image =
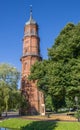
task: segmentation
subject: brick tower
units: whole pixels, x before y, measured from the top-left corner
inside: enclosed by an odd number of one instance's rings
[[[36,85],[36,81],[28,81],[28,78],[27,78],[30,73],[30,69],[33,64],[37,61],[41,61],[42,59],[40,53],[40,39],[38,33],[38,25],[34,19],[33,20],[32,13],[32,8],[30,11],[30,18],[28,22],[26,22],[24,29],[23,47],[23,55],[21,59],[22,65],[22,72],[21,87],[22,94],[24,94],[26,98],[28,104],[28,108],[26,108],[27,113],[30,115],[34,115],[39,114],[44,115],[45,113],[44,97],[43,93],[40,91],[38,89]]]

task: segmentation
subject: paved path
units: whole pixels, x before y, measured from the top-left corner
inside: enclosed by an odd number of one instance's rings
[[[4,116],[7,114],[3,113],[2,115],[3,119],[8,118],[20,118],[28,120],[32,120],[41,121],[76,121],[78,120],[74,117],[70,115],[64,114],[52,114],[48,117],[49,116],[19,116],[19,112],[8,112],[7,115],[7,117]]]
[[[78,120],[75,118],[75,117],[67,115],[57,114],[59,115],[55,114],[57,115],[53,114],[55,115],[50,115],[49,119],[47,116],[22,116],[21,118],[28,120],[32,120],[45,121],[73,121],[71,122],[75,121],[74,122]]]

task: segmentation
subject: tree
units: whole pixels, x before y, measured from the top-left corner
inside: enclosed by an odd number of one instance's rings
[[[30,74],[29,79],[33,80],[37,80],[37,85],[39,88],[40,89],[47,95],[50,95],[51,97],[51,101],[53,105],[55,111],[59,110],[57,109],[59,108],[65,104],[65,87],[61,85],[63,84],[59,83],[61,82],[63,83],[65,79],[64,78],[64,74],[62,74],[62,73],[63,70],[61,65],[63,64],[59,63],[56,63],[58,64],[51,62],[53,61],[47,61],[45,60],[41,62],[36,62],[32,68],[31,69],[31,76]],[[60,71],[61,71],[61,73],[59,73]],[[60,86],[57,85],[60,84]],[[62,69],[62,71],[60,70]]]
[[[62,68],[64,68],[64,73],[65,85],[64,85],[66,89],[66,93],[65,93],[68,100],[65,100],[67,101],[69,100],[73,105],[74,103],[73,107],[75,106],[75,102],[74,102],[75,96],[78,96],[79,98],[80,92],[80,50],[79,52],[80,48],[80,23],[76,25],[75,25],[71,23],[70,23],[66,25],[64,29],[60,32],[60,34],[55,41],[55,43],[51,49],[49,49],[49,59],[55,62],[62,62]]]
[[[52,100],[50,95],[45,95],[45,103],[46,111],[53,111],[54,109],[52,102]]]
[[[72,106],[76,106],[75,105],[74,99],[77,94],[78,98],[80,94],[80,23],[76,25],[70,23],[66,25],[60,33],[58,37],[56,38],[55,42],[52,47],[53,48],[48,49],[48,60],[44,60],[41,62],[37,62],[33,65],[31,69],[31,73],[29,77],[30,80],[37,80],[37,85],[39,88],[40,89],[44,91],[44,93],[48,94],[51,96],[55,110],[56,111],[61,107],[66,105],[69,99],[74,105]]]
[[[7,112],[9,108],[9,100],[10,100],[12,95],[10,94],[15,90],[17,90],[18,85],[18,81],[20,77],[20,72],[14,67],[8,64],[0,64],[0,91],[1,89],[0,94],[1,94],[0,99],[3,105],[0,104],[1,112],[3,111],[3,107],[6,112],[6,116],[7,114]]]
[[[28,101],[27,103],[26,97],[22,94],[19,96],[21,97],[20,100],[21,98],[20,102],[19,106],[20,104],[19,109],[19,114],[22,115],[26,115],[27,114],[27,110],[29,106]]]

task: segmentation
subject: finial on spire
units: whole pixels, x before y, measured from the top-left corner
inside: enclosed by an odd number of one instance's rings
[[[30,5],[30,19],[32,19],[32,5]]]
[[[30,11],[32,14],[32,5],[30,5]]]

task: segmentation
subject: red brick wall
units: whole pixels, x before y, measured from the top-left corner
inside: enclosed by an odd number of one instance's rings
[[[24,32],[23,45],[23,55],[21,59],[22,65],[22,72],[21,89],[23,94],[25,94],[27,101],[28,99],[29,107],[27,111],[28,111],[28,114],[34,115],[38,113],[41,113],[41,105],[44,104],[44,98],[43,93],[39,91],[36,85],[36,81],[32,82],[34,81],[28,81],[28,79],[27,78],[30,73],[30,69],[33,64],[38,60],[38,61],[41,60],[40,53],[40,40],[38,36],[38,28],[37,24],[28,24],[30,25],[26,25],[24,28]]]

